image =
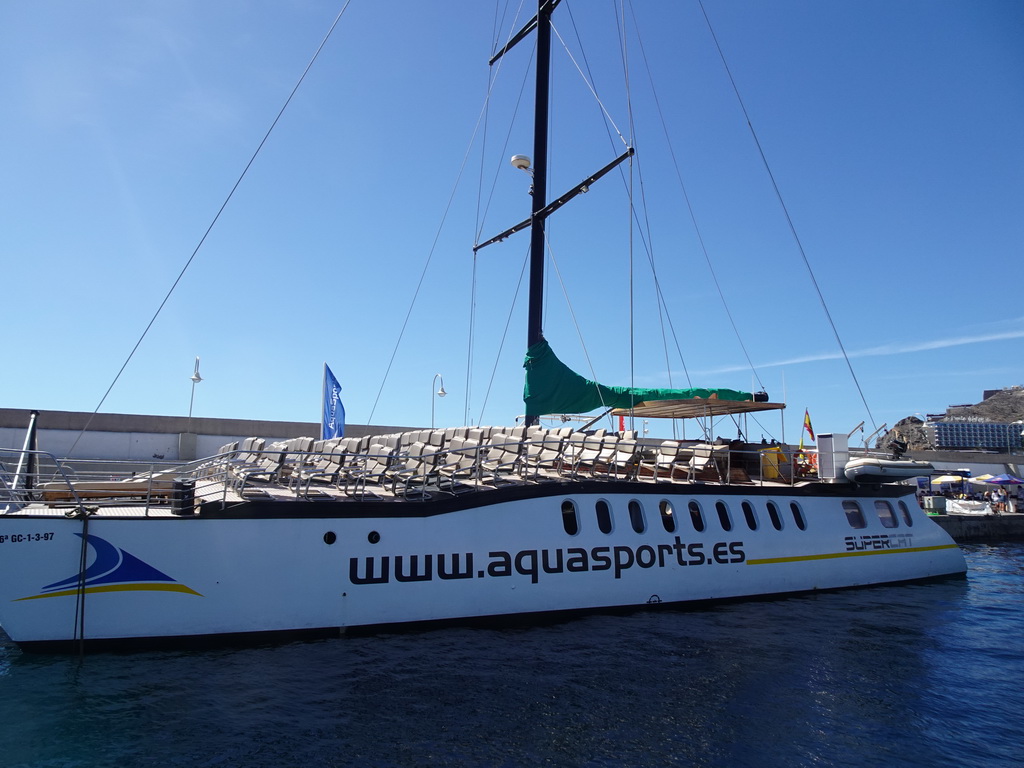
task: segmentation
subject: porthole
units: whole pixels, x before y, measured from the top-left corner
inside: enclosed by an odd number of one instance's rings
[[[806,530],[806,521],[801,508],[797,502],[790,502],[790,507],[794,521],[800,531]]]
[[[337,539],[336,534],[332,531],[327,531],[323,536],[323,540],[327,545],[331,545],[335,543]]]
[[[643,533],[646,529],[646,525],[642,507],[638,500],[633,499],[628,502],[628,509],[631,526],[636,533]]]
[[[566,533],[570,535],[576,535],[579,531],[579,522],[576,504],[570,499],[567,499],[562,502],[561,507],[563,526]]]
[[[677,526],[672,503],[668,500],[663,499],[659,503],[659,508],[661,520],[665,531],[669,533],[675,533]]]
[[[897,503],[905,525],[909,527],[913,525],[913,519],[907,504],[902,501],[898,501]]]
[[[715,505],[719,520],[723,531],[731,531],[732,527],[732,523],[728,508],[724,501],[717,501]]]
[[[367,537],[369,543],[374,544],[378,543],[381,537],[378,531],[371,531]]]
[[[867,524],[862,510],[857,502],[852,500],[844,500],[842,505],[847,517],[848,522],[853,529],[861,529],[866,528]]]
[[[758,522],[756,513],[751,503],[747,501],[742,501],[741,506],[746,524],[751,531],[756,531],[758,528]]]
[[[602,499],[595,502],[595,509],[598,528],[602,533],[607,534],[611,533],[612,529],[612,519],[610,507],[607,501]]]
[[[783,522],[777,505],[773,501],[768,501],[766,505],[770,520],[774,528],[781,531],[783,527]]]
[[[885,500],[877,500],[873,503],[880,521],[885,528],[897,528],[899,523],[891,504]]]
[[[696,500],[690,500],[688,503],[688,508],[694,530],[698,532],[703,532],[705,529],[705,524],[701,508],[699,504]]]

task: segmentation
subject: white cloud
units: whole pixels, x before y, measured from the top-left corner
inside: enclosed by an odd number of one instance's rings
[[[1024,327],[1011,330],[950,337],[928,341],[896,343],[847,352],[850,358],[889,356],[942,349],[959,346],[978,344],[1024,338]],[[834,351],[800,356],[777,361],[755,363],[756,369],[791,366],[806,363],[842,359],[842,352]],[[690,372],[702,375],[714,375],[748,370],[747,366],[737,365],[695,372]],[[1020,322],[1023,318],[1018,318],[1015,322]]]

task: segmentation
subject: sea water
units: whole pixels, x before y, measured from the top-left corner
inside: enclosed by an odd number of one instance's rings
[[[454,766],[1003,766],[1024,765],[1024,543],[965,547],[971,572],[966,580],[849,591],[705,608],[594,616],[526,629],[445,629],[246,649],[172,653],[102,654],[79,658],[23,654],[4,637],[0,642],[0,765],[65,768],[81,766]]]

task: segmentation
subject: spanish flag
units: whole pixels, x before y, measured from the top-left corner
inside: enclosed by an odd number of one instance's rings
[[[815,434],[810,420],[809,413],[807,409],[805,409],[804,426],[809,435],[811,440],[815,440]]]

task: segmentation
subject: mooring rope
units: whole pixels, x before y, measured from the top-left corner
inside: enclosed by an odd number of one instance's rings
[[[89,512],[85,507],[80,505],[80,512],[83,522],[82,530],[78,579],[76,591],[75,616],[73,635],[73,640],[77,640],[79,656],[84,654],[85,634],[85,617],[86,573],[88,549],[88,528]]]

